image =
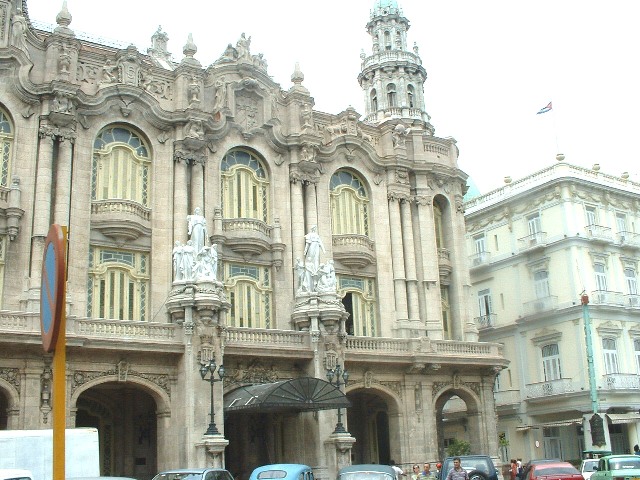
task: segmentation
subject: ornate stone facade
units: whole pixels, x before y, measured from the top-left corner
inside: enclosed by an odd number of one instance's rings
[[[265,57],[251,52],[251,37],[245,34],[206,69],[194,58],[197,47],[189,38],[177,63],[167,53],[168,36],[158,29],[147,53],[86,42],[75,37],[69,11],[62,10],[52,33],[32,28],[22,0],[0,0],[0,142],[3,147],[0,192],[0,429],[50,428],[50,356],[41,353],[39,315],[43,243],[51,222],[69,226],[67,301],[67,426],[97,426],[101,433],[103,474],[150,479],[158,470],[188,466],[224,465],[244,479],[260,463],[295,461],[312,465],[319,479],[333,478],[338,467],[348,463],[413,462],[441,458],[446,438],[465,438],[477,452],[498,454],[492,391],[496,370],[506,365],[499,344],[478,341],[478,331],[470,313],[464,216],[460,204],[467,178],[458,168],[456,141],[436,137],[424,108],[423,87],[426,74],[416,50],[406,50],[406,21],[395,2],[377,2],[369,23],[375,53],[364,59],[361,83],[368,99],[372,80],[394,95],[377,110],[368,105],[364,119],[351,107],[337,116],[315,111],[301,71],[296,67],[290,88],[283,88],[269,77]],[[319,399],[312,411],[292,393],[290,406],[264,410],[259,396],[241,407],[226,401],[234,390],[295,379],[327,379],[327,369],[349,371],[351,380],[329,390],[352,403],[340,411],[347,433],[333,430],[338,414]],[[392,63],[403,66],[378,79],[391,64],[375,45],[388,30]],[[449,407],[460,400],[467,408],[464,420]],[[211,367],[222,382],[202,381]],[[220,434],[206,434],[207,424],[216,424]]]

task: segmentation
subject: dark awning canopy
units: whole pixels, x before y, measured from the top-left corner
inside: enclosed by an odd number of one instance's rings
[[[338,388],[323,380],[311,377],[304,377],[265,384],[244,386],[224,395],[224,412],[240,411],[269,412],[313,411],[329,409],[346,408],[351,405],[345,395]]]

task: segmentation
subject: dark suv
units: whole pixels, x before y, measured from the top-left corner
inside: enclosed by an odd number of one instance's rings
[[[469,480],[499,480],[498,473],[490,457],[486,455],[463,455],[458,458],[460,458],[462,468],[466,470],[469,476]],[[450,470],[453,469],[453,459],[456,457],[447,457],[442,463],[439,474],[439,480],[445,480]]]

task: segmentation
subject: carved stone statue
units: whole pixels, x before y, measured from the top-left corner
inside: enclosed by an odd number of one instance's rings
[[[203,126],[202,121],[198,120],[191,120],[186,124],[185,129],[185,136],[191,138],[196,138],[201,140],[204,139],[205,134]]]
[[[194,250],[194,255],[198,255],[205,245],[207,234],[207,226],[205,217],[201,213],[200,207],[196,207],[193,215],[187,215],[188,229],[188,234],[190,237]]]
[[[106,62],[102,69],[102,76],[100,80],[100,84],[110,84],[118,82],[118,67],[108,58]]]
[[[219,110],[226,106],[226,102],[227,102],[226,98],[227,88],[224,77],[222,77],[215,82],[215,88],[216,88],[214,100],[214,107],[213,105],[214,112]]]
[[[17,48],[23,51],[29,55],[26,40],[28,26],[25,18],[22,13],[22,10],[19,8],[13,18],[11,26],[11,43]]]
[[[327,292],[335,293],[337,285],[333,259],[332,261],[330,258],[325,264],[321,265],[318,271],[318,279],[316,283],[316,289],[318,293],[329,293]]]
[[[251,36],[247,38],[245,37],[245,33],[242,33],[240,38],[237,42],[236,46],[236,50],[238,55],[238,59],[246,59],[251,60],[250,50]]]
[[[316,275],[319,267],[320,251],[325,253],[325,249],[322,241],[317,231],[317,226],[313,225],[309,233],[305,235],[305,247],[304,252],[307,268],[311,267],[312,274]]]
[[[311,292],[312,286],[312,277],[311,273],[307,267],[298,256],[296,259],[295,269],[297,276],[298,284],[297,293],[306,293]]]
[[[183,246],[182,264],[183,274],[182,280],[192,280],[194,275],[193,269],[195,261],[195,250],[192,240],[188,240],[186,245]]]
[[[173,261],[174,281],[179,281],[184,279],[184,268],[183,263],[184,251],[184,247],[180,241],[176,241],[173,251]]]
[[[217,245],[214,244],[208,247],[206,246],[197,254],[194,272],[195,279],[217,280],[218,256],[217,249]]]

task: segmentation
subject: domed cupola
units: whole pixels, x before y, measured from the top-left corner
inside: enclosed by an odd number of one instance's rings
[[[412,52],[407,47],[407,32],[410,26],[396,0],[376,0],[366,27],[373,40],[372,54],[368,56],[363,51],[361,55],[362,63],[358,80],[364,92],[365,100],[365,122],[377,124],[393,118],[400,118],[412,121],[419,120],[429,123],[430,118],[425,110],[424,93],[424,83],[427,77],[426,70],[422,67],[417,45],[413,45]]]

